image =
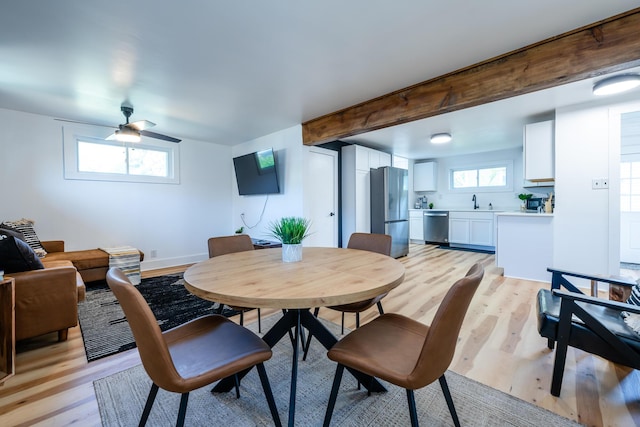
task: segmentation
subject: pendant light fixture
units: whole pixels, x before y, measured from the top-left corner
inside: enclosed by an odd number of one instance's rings
[[[447,133],[437,133],[432,135],[431,136],[430,141],[435,144],[439,144],[451,142],[452,138],[451,134]]]
[[[640,86],[640,75],[636,74],[623,74],[606,78],[595,83],[593,87],[593,94],[598,96],[603,95],[608,95],[620,93],[634,88]]]

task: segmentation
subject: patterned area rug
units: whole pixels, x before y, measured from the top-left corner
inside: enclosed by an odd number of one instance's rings
[[[134,339],[121,307],[105,281],[88,282],[86,292],[86,299],[78,305],[79,321],[83,337],[88,362],[136,347]],[[185,289],[182,274],[176,274],[143,279],[137,288],[148,302],[163,332],[200,316],[217,312],[219,305],[199,298],[191,294]],[[238,312],[225,307],[222,314],[228,317],[239,313]]]
[[[448,370],[446,377],[462,425],[479,427],[512,426],[579,426],[579,424],[551,412]],[[185,426],[272,426],[273,422],[255,368],[241,382],[241,398],[236,400],[235,392],[212,394],[208,385],[189,394]],[[355,379],[345,371],[332,420],[331,426],[410,426],[405,390],[385,383],[387,393],[375,393],[368,397],[365,389],[358,390]],[[138,424],[151,383],[141,365],[93,382],[103,427],[130,426]],[[322,425],[336,365],[326,357],[326,351],[316,340],[312,340],[308,359],[299,363],[296,401],[295,426],[317,426]],[[287,424],[292,356],[292,344],[286,337],[273,348],[273,356],[265,365],[283,426]],[[452,426],[452,421],[438,381],[415,392],[420,425],[427,426]],[[175,425],[181,395],[160,390],[153,407],[147,425],[158,426]],[[273,315],[263,320],[263,328],[269,328],[279,316]],[[339,335],[341,327],[329,322],[323,322],[334,334]],[[247,327],[256,331],[255,323]]]

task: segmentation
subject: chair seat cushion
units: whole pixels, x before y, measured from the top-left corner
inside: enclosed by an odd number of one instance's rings
[[[632,348],[640,353],[640,336],[627,326],[618,310],[591,304],[577,303],[605,327]],[[626,364],[612,349],[610,344],[606,342],[585,325],[581,320],[574,316],[569,341],[569,345],[603,357],[617,363]],[[541,336],[556,341],[559,321],[561,298],[552,294],[549,289],[540,289],[537,296],[538,330]]]
[[[396,314],[386,314],[379,317],[350,333],[332,347],[327,356],[332,360],[362,372],[382,379],[403,387],[413,389],[423,386],[410,384],[409,377],[415,368],[421,352],[429,327],[407,317]]]
[[[168,331],[163,334],[167,343],[175,368],[184,381],[183,388],[170,390],[176,392],[183,392],[206,385],[267,360],[271,358],[272,352],[268,345],[256,334],[220,315],[208,315],[191,321]]]

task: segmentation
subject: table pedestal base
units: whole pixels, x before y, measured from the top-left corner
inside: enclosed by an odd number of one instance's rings
[[[290,333],[291,329],[295,328],[294,334],[292,367],[288,425],[293,427],[295,414],[295,402],[297,382],[297,373],[300,343],[300,328],[303,327],[307,329],[310,335],[314,336],[328,351],[338,340],[319,320],[310,313],[309,309],[288,310],[278,322],[263,336],[263,340],[272,348],[286,335]],[[382,392],[386,391],[383,385],[373,377],[352,369],[347,368],[352,375],[370,392]],[[229,392],[235,385],[234,377],[229,377],[222,380],[213,388],[212,392]],[[246,370],[236,375],[242,379],[250,370]]]

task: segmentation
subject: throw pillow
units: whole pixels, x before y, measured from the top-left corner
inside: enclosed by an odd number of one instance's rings
[[[0,236],[0,267],[6,274],[34,270],[44,268],[43,264],[29,245],[23,241],[12,236],[3,236]]]
[[[21,240],[24,241],[25,239],[23,234],[19,232],[15,231],[11,229],[1,228],[1,223],[0,225],[0,236],[11,236]]]
[[[41,258],[45,256],[46,252],[34,230],[34,221],[22,218],[24,219],[16,221],[6,221],[0,224],[0,228],[12,230],[12,231],[21,233],[24,237],[23,239],[36,253]]]

